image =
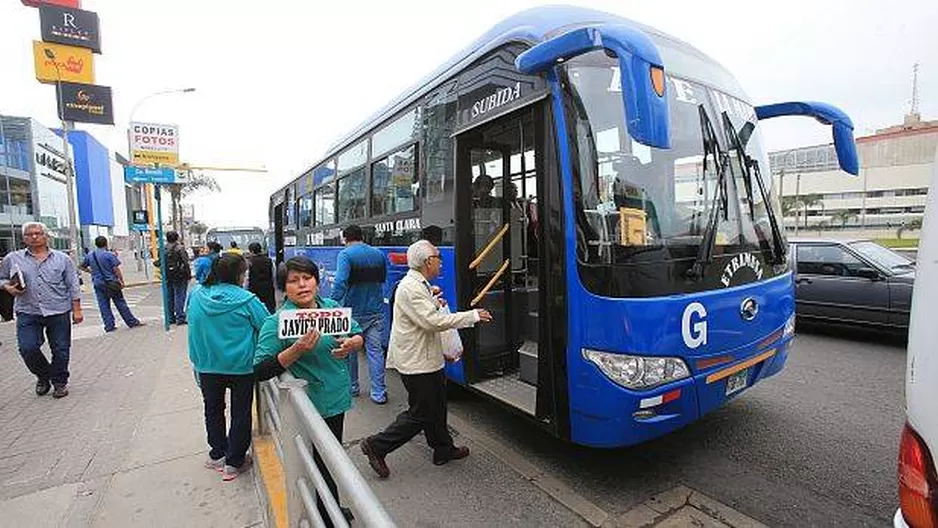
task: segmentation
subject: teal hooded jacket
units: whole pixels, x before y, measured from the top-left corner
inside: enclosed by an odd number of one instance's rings
[[[200,373],[245,375],[253,373],[253,362],[258,333],[269,313],[260,300],[252,293],[234,285],[222,283],[206,287],[198,285],[189,294],[187,310],[189,356],[195,370]]]

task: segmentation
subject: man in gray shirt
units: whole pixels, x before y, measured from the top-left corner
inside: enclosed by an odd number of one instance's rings
[[[77,271],[73,263],[65,253],[49,248],[47,227],[42,223],[31,222],[23,225],[22,231],[26,249],[9,253],[0,264],[0,286],[15,298],[14,307],[17,323],[17,339],[20,353],[27,367],[37,378],[36,395],[45,395],[54,386],[53,398],[67,397],[68,368],[71,340],[71,325],[83,322]],[[39,349],[44,342],[43,332],[49,341],[52,355],[51,364]]]

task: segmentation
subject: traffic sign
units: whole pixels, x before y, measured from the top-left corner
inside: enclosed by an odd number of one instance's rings
[[[124,168],[125,176],[125,180],[130,183],[143,183],[166,184],[171,184],[176,183],[176,171],[172,168],[148,168],[129,165]]]
[[[149,230],[149,221],[148,212],[145,210],[133,210],[133,225],[132,229],[135,231],[139,231],[144,232]]]

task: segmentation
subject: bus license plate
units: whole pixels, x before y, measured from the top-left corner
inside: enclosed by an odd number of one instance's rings
[[[726,395],[731,395],[743,389],[747,386],[749,374],[749,368],[734,374],[727,378],[726,391]]]

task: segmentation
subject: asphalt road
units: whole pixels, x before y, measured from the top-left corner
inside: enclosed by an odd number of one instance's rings
[[[905,345],[901,340],[855,329],[845,330],[801,327],[785,371],[755,386],[738,399],[683,430],[644,445],[614,450],[594,450],[567,445],[496,405],[471,394],[460,395],[450,402],[450,412],[524,455],[530,462],[564,482],[590,501],[611,514],[618,516],[656,493],[684,484],[771,526],[882,526],[890,523],[897,504],[896,463],[899,433],[904,419],[903,400],[905,361]]]

